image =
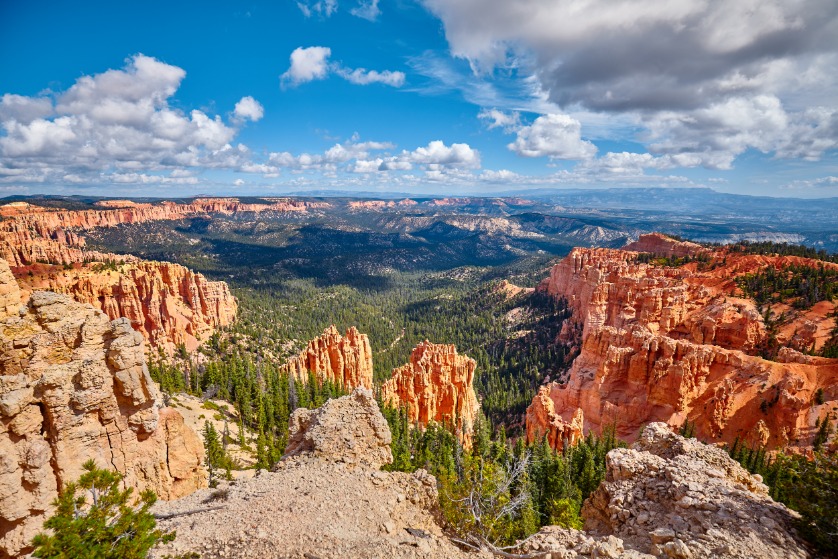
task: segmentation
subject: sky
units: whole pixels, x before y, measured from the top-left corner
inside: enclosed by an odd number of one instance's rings
[[[264,195],[334,190],[380,193],[483,195],[556,188],[698,187],[743,194],[806,198],[838,197],[838,2],[832,0],[303,0],[174,2],[121,0],[75,2],[31,0],[0,0],[0,194],[71,194],[117,196]]]

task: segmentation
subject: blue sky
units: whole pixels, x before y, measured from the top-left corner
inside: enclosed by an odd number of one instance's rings
[[[769,1],[537,0],[275,0],[268,2],[6,2],[0,6],[0,195],[45,193],[151,196],[277,194],[310,190],[349,190],[449,194],[486,194],[536,188],[704,186],[727,192],[816,198],[838,196],[838,5],[834,0]]]

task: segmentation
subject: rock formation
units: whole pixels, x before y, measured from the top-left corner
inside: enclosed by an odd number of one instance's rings
[[[454,425],[463,444],[470,444],[473,428],[479,409],[479,404],[473,386],[476,361],[464,355],[458,355],[454,345],[434,344],[426,340],[415,347],[408,363],[393,370],[392,378],[382,385],[381,394],[383,402],[394,407],[405,407],[409,422],[423,426],[432,421]]]
[[[329,401],[317,410],[297,410],[291,419],[292,437],[285,456],[272,472],[262,472],[252,479],[238,482],[215,491],[205,490],[178,501],[156,504],[155,512],[164,514],[206,508],[206,500],[212,500],[217,509],[160,521],[160,528],[177,530],[177,540],[156,550],[154,557],[198,551],[204,557],[223,557],[229,559],[273,557],[337,559],[443,559],[489,558],[485,555],[463,552],[448,541],[434,517],[438,512],[437,480],[422,469],[412,474],[380,471],[380,465],[392,461],[390,446],[391,434],[370,390],[357,387],[351,395]]]
[[[320,382],[328,381],[345,388],[350,389],[361,386],[371,390],[373,385],[373,373],[372,352],[367,334],[360,334],[355,327],[350,327],[344,336],[332,325],[319,337],[309,342],[308,347],[283,366],[284,371],[300,381],[307,382],[311,373]]]
[[[532,443],[546,436],[548,444],[554,449],[559,450],[575,445],[583,437],[584,415],[581,408],[577,408],[570,421],[566,421],[555,412],[555,405],[550,396],[549,386],[542,386],[527,409],[525,420],[528,428],[526,434],[527,442]]]
[[[142,333],[152,347],[161,347],[171,352],[180,343],[193,350],[217,328],[231,324],[236,317],[237,303],[226,283],[209,281],[203,276],[177,264],[162,262],[138,261],[107,268],[98,263],[53,272],[49,266],[32,276],[21,274],[20,283],[28,290],[42,289],[68,294],[78,301],[90,304],[103,311],[112,319],[127,317],[133,328]]]
[[[771,499],[760,477],[751,475],[719,448],[675,435],[666,424],[654,423],[647,426],[632,449],[613,449],[606,458],[606,479],[584,504],[582,511],[586,532],[546,526],[527,545],[527,549],[543,552],[560,551],[561,557],[690,558],[713,557],[723,559],[754,557],[770,559],[803,559],[810,556],[791,528],[794,513]]]
[[[236,199],[197,199],[191,204],[137,204],[126,201],[109,201],[103,204],[110,209],[77,211],[45,209],[27,204],[9,204],[0,208],[7,218],[0,222],[0,257],[8,260],[26,291],[41,289],[65,293],[82,302],[93,304],[113,319],[124,316],[130,319],[133,327],[145,336],[151,347],[161,347],[170,352],[181,343],[191,350],[205,337],[217,328],[231,323],[236,316],[237,304],[225,282],[208,282],[204,277],[176,264],[140,261],[137,257],[86,250],[85,238],[74,231],[161,219],[174,219],[202,212],[278,211],[306,208],[290,202],[256,205],[240,204]]]
[[[698,437],[731,443],[737,436],[751,441],[765,439],[770,447],[789,446],[803,449],[811,445],[816,421],[823,420],[838,398],[838,361],[814,357],[803,362],[787,350],[783,363],[768,361],[752,355],[767,335],[763,317],[753,302],[736,296],[735,276],[771,267],[806,262],[798,257],[762,256],[722,252],[706,254],[706,263],[694,262],[676,268],[642,263],[634,251],[605,249],[575,249],[555,267],[538,289],[569,301],[575,322],[582,330],[583,344],[564,384],[552,383],[541,389],[526,414],[528,439],[547,433],[557,445],[580,409],[584,418],[584,428],[598,430],[605,424],[616,424],[618,435],[632,440],[643,424],[663,420],[673,425],[694,422]],[[633,246],[660,247],[661,243],[643,238]],[[825,404],[814,404],[814,394],[822,388]],[[793,330],[803,334],[810,331],[802,324]],[[681,243],[663,243],[671,248]],[[544,398],[552,400],[552,410]]]
[[[659,233],[650,233],[652,234],[641,235],[638,240],[625,246],[623,250],[650,253],[658,256],[682,258],[708,252],[709,250],[696,243],[678,240]]]
[[[0,556],[12,557],[23,551],[51,511],[51,504],[61,485],[80,476],[85,460],[94,459],[99,466],[116,469],[125,475],[125,484],[138,489],[151,488],[164,499],[180,497],[206,485],[202,444],[194,432],[184,427],[180,413],[168,408],[161,409],[160,395],[145,366],[143,337],[132,329],[127,318],[110,321],[104,313],[54,292],[34,292],[26,305],[17,305],[20,311],[9,313],[15,305],[5,305],[7,315],[0,323],[0,498]],[[0,260],[0,292],[13,298],[14,288],[9,286],[11,275],[6,263]]]
[[[349,397],[328,400],[322,407],[315,410],[300,408],[294,411],[290,419],[289,439],[285,453],[286,457],[309,453],[321,459],[357,464],[364,464],[373,468],[378,468],[393,461],[390,445],[392,440],[390,431],[386,420],[380,411],[371,390],[358,386]],[[334,436],[337,431],[343,432],[341,437]]]

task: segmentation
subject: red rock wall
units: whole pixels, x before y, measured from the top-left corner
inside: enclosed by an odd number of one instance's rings
[[[373,387],[373,371],[372,352],[367,334],[360,334],[355,327],[348,328],[344,338],[334,326],[329,326],[321,336],[309,342],[308,347],[283,366],[285,372],[292,375],[299,381],[308,382],[310,372],[320,382],[329,381],[350,390],[359,386],[369,389]]]
[[[433,421],[454,425],[465,445],[470,443],[479,408],[479,404],[473,386],[476,361],[464,355],[458,355],[454,345],[436,344],[425,341],[414,348],[408,363],[393,370],[393,377],[382,385],[381,392],[383,402],[392,406],[406,408],[410,422],[424,426]]]
[[[735,275],[758,270],[767,265],[784,266],[797,258],[718,254],[718,266],[702,268],[695,264],[674,269],[635,263],[636,252],[601,249],[574,249],[538,288],[568,300],[583,331],[583,348],[571,367],[568,383],[543,386],[527,413],[528,438],[557,431],[572,423],[579,409],[583,413],[585,430],[599,431],[604,425],[615,423],[620,436],[633,440],[644,423],[662,420],[678,427],[687,420],[696,424],[696,435],[704,439],[731,442],[737,437],[764,442],[773,447],[788,445],[802,449],[811,445],[816,420],[822,420],[838,399],[838,361],[805,357],[790,350],[783,350],[785,363],[771,362],[750,354],[766,335],[762,316],[751,301],[732,296]],[[825,404],[814,406],[814,394],[823,388]],[[545,393],[553,403],[552,411],[544,400]]]

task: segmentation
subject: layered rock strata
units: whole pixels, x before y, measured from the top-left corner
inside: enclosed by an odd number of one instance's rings
[[[764,318],[751,300],[735,297],[735,276],[773,266],[782,267],[805,259],[712,252],[703,266],[696,262],[676,268],[640,263],[637,252],[605,249],[575,249],[557,265],[538,289],[567,300],[573,310],[573,320],[582,331],[583,344],[564,384],[552,383],[540,389],[527,413],[527,435],[529,440],[549,433],[556,447],[581,409],[585,429],[600,430],[604,425],[615,424],[619,436],[633,440],[644,423],[661,420],[677,426],[687,421],[695,425],[697,437],[731,443],[738,437],[757,444],[804,449],[811,445],[818,421],[823,421],[838,399],[838,361],[804,356],[785,348],[781,362],[768,361],[752,355],[767,336]],[[821,390],[823,404],[814,401]],[[640,244],[658,246],[641,238]]]
[[[752,557],[771,559],[805,559],[810,555],[792,528],[795,513],[771,499],[760,477],[751,475],[719,448],[675,435],[666,424],[654,423],[647,426],[633,448],[612,450],[606,457],[606,479],[585,503],[582,510],[585,532],[545,526],[526,546],[526,550],[547,554],[554,551],[562,557],[695,558],[711,557],[725,559]]]
[[[391,406],[404,408],[411,423],[424,426],[433,421],[454,426],[461,441],[466,445],[470,444],[474,425],[479,411],[479,405],[473,385],[476,362],[467,356],[458,354],[454,345],[438,344],[431,343],[426,340],[415,347],[408,363],[393,370],[392,377],[381,386],[381,395],[384,403]]]
[[[348,389],[359,387],[373,389],[373,371],[372,352],[367,334],[360,334],[355,327],[350,327],[343,337],[332,324],[321,336],[309,342],[306,348],[298,355],[292,358],[283,366],[283,371],[302,382],[308,382],[310,374],[320,383],[327,381]]]
[[[5,304],[5,316],[0,323],[0,557],[16,557],[21,553],[52,511],[52,502],[62,484],[77,479],[86,460],[94,459],[99,466],[123,472],[126,485],[141,490],[149,487],[164,499],[178,498],[206,485],[202,444],[177,411],[161,407],[161,397],[146,368],[143,337],[124,318],[112,321],[102,312],[53,292],[34,292],[25,305]],[[11,274],[6,263],[0,260],[0,283],[10,302],[15,290],[9,287]]]
[[[159,347],[171,352],[181,343],[192,351],[216,329],[230,324],[236,319],[237,303],[225,282],[209,281],[202,275],[180,265],[166,262],[136,261],[109,267],[95,264],[64,269],[54,273],[48,269],[32,276],[21,274],[21,285],[30,291],[40,289],[68,294],[78,301],[90,304],[106,313],[112,320],[123,316],[129,319],[133,328],[143,334],[152,347]]]

